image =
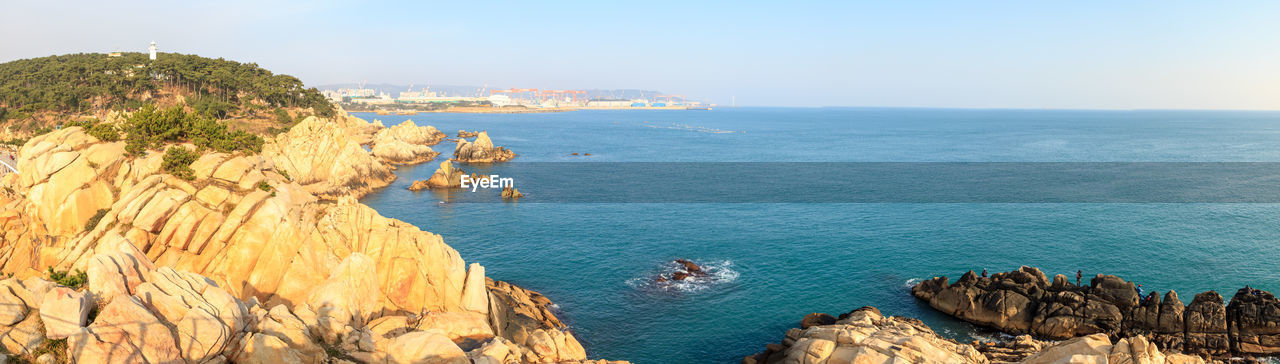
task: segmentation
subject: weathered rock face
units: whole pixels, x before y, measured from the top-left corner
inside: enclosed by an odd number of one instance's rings
[[[492,163],[508,161],[516,156],[514,152],[502,147],[495,147],[485,131],[481,131],[476,137],[475,142],[469,142],[465,140],[459,140],[456,146],[453,156],[453,160],[462,163]]]
[[[1280,303],[1267,292],[1241,290],[1232,302],[1234,310],[1224,306],[1222,296],[1212,291],[1201,293],[1187,306],[1183,306],[1176,292],[1170,291],[1162,298],[1154,291],[1144,298],[1138,296],[1133,284],[1114,276],[1098,275],[1085,287],[1074,286],[1063,277],[1050,284],[1038,269],[1023,267],[1018,270],[982,278],[970,271],[953,284],[944,276],[920,282],[912,288],[912,294],[942,312],[976,324],[1015,334],[1028,334],[1047,339],[1060,340],[1099,334],[1115,338],[1139,336],[1164,349],[1211,356],[1272,354],[1280,352]]]
[[[546,327],[540,320],[555,319],[546,308],[528,300],[511,299],[514,286],[492,292],[483,282],[483,268],[468,269],[458,254],[438,236],[381,215],[351,197],[386,180],[390,170],[356,143],[364,121],[309,118],[265,146],[263,157],[207,153],[192,164],[194,180],[182,180],[161,172],[159,153],[131,159],[122,157],[123,143],[102,143],[75,126],[34,138],[24,146],[19,163],[22,173],[0,177],[0,244],[0,270],[22,277],[40,276],[46,268],[85,270],[89,276],[88,291],[104,305],[98,319],[68,334],[70,327],[55,328],[79,354],[119,361],[186,361],[259,360],[316,363],[327,359],[318,341],[351,353],[374,355],[398,335],[374,335],[370,327],[404,317],[400,335],[436,329],[463,340],[507,340],[508,357],[526,362],[585,359],[576,340],[561,327]],[[44,339],[35,299],[0,297],[24,302],[0,316],[15,347],[7,350],[19,353]],[[69,323],[78,322],[79,308],[56,316]],[[522,313],[545,314],[532,320],[522,320]],[[261,348],[261,352],[245,353],[243,347]],[[110,322],[134,322],[130,329]]]
[[[794,328],[787,331],[785,337],[780,344],[769,344],[765,351],[743,359],[743,364],[788,363],[961,363],[988,363],[987,359],[972,346],[958,343],[940,337],[920,321],[908,318],[885,317],[874,307],[865,307],[842,315],[833,324],[812,326],[805,329]]]
[[[376,188],[384,187],[396,178],[391,168],[360,146],[370,125],[362,120],[348,116],[341,116],[330,119],[318,118],[313,116],[306,119],[264,146],[262,155],[280,169],[284,171],[308,192],[323,199],[335,199],[346,196],[358,197]]]
[[[459,130],[457,134],[458,139],[459,138],[473,138],[478,136],[480,132],[476,131],[473,131]]]
[[[431,126],[418,127],[410,121],[406,121],[398,125],[380,131],[374,136],[372,151],[373,155],[389,163],[398,164],[414,164],[428,161],[440,154],[436,152],[429,146],[437,144],[446,136]]]

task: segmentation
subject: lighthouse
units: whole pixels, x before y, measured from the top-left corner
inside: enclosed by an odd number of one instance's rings
[[[151,42],[149,48],[150,56],[150,60],[154,61],[157,57],[157,47],[155,41]]]

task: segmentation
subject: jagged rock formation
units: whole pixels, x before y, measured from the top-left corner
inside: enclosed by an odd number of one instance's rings
[[[446,135],[431,126],[418,127],[410,121],[406,121],[398,125],[380,131],[374,136],[372,151],[373,155],[389,163],[396,164],[413,164],[426,162],[440,155],[430,147],[440,142]]]
[[[480,132],[474,131],[459,130],[457,134],[458,139],[459,138],[473,138],[478,136]]]
[[[418,186],[419,190],[423,187],[433,189],[459,188],[461,184],[461,177],[467,173],[454,165],[451,159],[442,162],[438,168],[427,181],[417,181],[409,188],[414,191],[414,186]],[[421,186],[418,182],[422,182]]]
[[[864,307],[842,315],[832,324],[789,329],[781,343],[768,344],[765,351],[742,359],[743,364],[799,363],[807,364],[832,363],[929,363],[948,364],[971,363],[988,363],[987,359],[973,347],[940,337],[919,320],[897,317],[885,317],[875,307]]]
[[[54,324],[35,331],[30,309],[0,311],[0,320],[14,324],[15,343],[39,335],[66,336],[77,351],[127,361],[182,361],[321,362],[327,347],[372,362],[416,362],[448,353],[455,359],[537,362],[585,360],[581,347],[568,331],[533,320],[512,319],[511,312],[540,312],[538,308],[513,306],[528,302],[500,299],[506,290],[490,291],[480,265],[468,265],[438,236],[397,220],[385,218],[353,197],[395,177],[355,140],[369,128],[362,120],[346,117],[330,120],[312,117],[267,144],[261,156],[207,153],[191,164],[195,179],[183,180],[162,172],[159,152],[132,159],[123,156],[123,142],[100,142],[74,126],[31,139],[20,151],[20,172],[0,179],[0,270],[24,278],[38,276],[48,267],[89,272],[88,293],[104,302],[100,316],[81,331]],[[61,307],[79,307],[82,298],[59,290]],[[74,322],[79,310],[57,313],[62,320]],[[469,343],[482,343],[489,351],[476,353]],[[273,328],[253,331],[251,321]],[[110,325],[125,320],[131,325]]]
[[[1229,355],[1271,355],[1280,351],[1280,302],[1268,292],[1241,289],[1233,299],[1231,306],[1223,306],[1223,297],[1213,290],[1199,294],[1185,307],[1174,290],[1166,293],[1162,299],[1156,291],[1139,298],[1133,283],[1111,275],[1096,275],[1087,286],[1075,286],[1064,275],[1056,275],[1051,282],[1041,270],[1023,266],[1017,270],[982,278],[970,271],[953,284],[945,276],[923,281],[912,288],[912,294],[942,312],[972,323],[1014,334],[1029,334],[1043,338],[1059,340],[1097,334],[1118,338],[1142,335],[1162,349],[1220,357]]]
[[[396,178],[391,167],[381,162],[361,147],[371,128],[378,128],[357,118],[344,115],[329,119],[308,117],[285,133],[279,135],[264,146],[262,155],[286,173],[309,193],[326,200],[334,200],[346,196],[358,197],[374,189],[386,186]]]
[[[462,163],[489,163],[504,162],[516,157],[515,153],[503,147],[495,147],[489,137],[486,131],[481,131],[476,137],[475,142],[469,142],[465,140],[459,140],[455,149],[453,156],[453,160]]]

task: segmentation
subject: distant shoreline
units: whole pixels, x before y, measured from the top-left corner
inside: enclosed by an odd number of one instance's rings
[[[386,110],[348,110],[349,112],[358,113],[378,113],[378,115],[406,115],[410,116],[422,113],[473,113],[511,114],[534,113],[545,113],[566,112],[582,110],[708,110],[711,108],[701,109],[691,109],[685,106],[667,106],[665,107],[568,107],[546,108],[500,107],[451,107],[446,109],[436,110],[416,110],[408,109]]]

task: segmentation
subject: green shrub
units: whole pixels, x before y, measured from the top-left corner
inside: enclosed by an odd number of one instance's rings
[[[182,146],[173,146],[168,148],[163,156],[162,169],[166,172],[183,179],[188,180],[192,180],[195,178],[194,173],[190,166],[198,157],[196,153]]]
[[[98,123],[87,128],[87,133],[92,136],[104,142],[114,142],[119,140],[120,136],[118,131],[114,125]]]
[[[104,209],[99,209],[86,223],[84,229],[85,231],[89,231],[96,227],[101,220],[107,213],[110,210]]]
[[[258,188],[264,191],[268,191],[268,192],[272,191],[272,187],[271,186],[268,182],[264,181],[259,181],[257,185]]]
[[[48,268],[49,280],[54,282],[60,285],[75,289],[82,287],[88,280],[87,275],[84,271],[76,270],[74,272],[60,271],[55,271],[53,267],[49,266]]]
[[[286,110],[282,109],[275,109],[274,112],[277,123],[281,125],[286,125],[291,124],[294,120]]]
[[[181,105],[159,110],[154,105],[147,105],[133,114],[125,124],[124,131],[128,134],[126,138],[126,150],[132,155],[141,155],[146,149],[157,148],[165,143],[190,141],[200,149],[211,149],[226,153],[238,151],[254,154],[261,152],[264,141],[261,137],[242,131],[229,131],[227,126],[213,119],[194,113],[188,113]]]

